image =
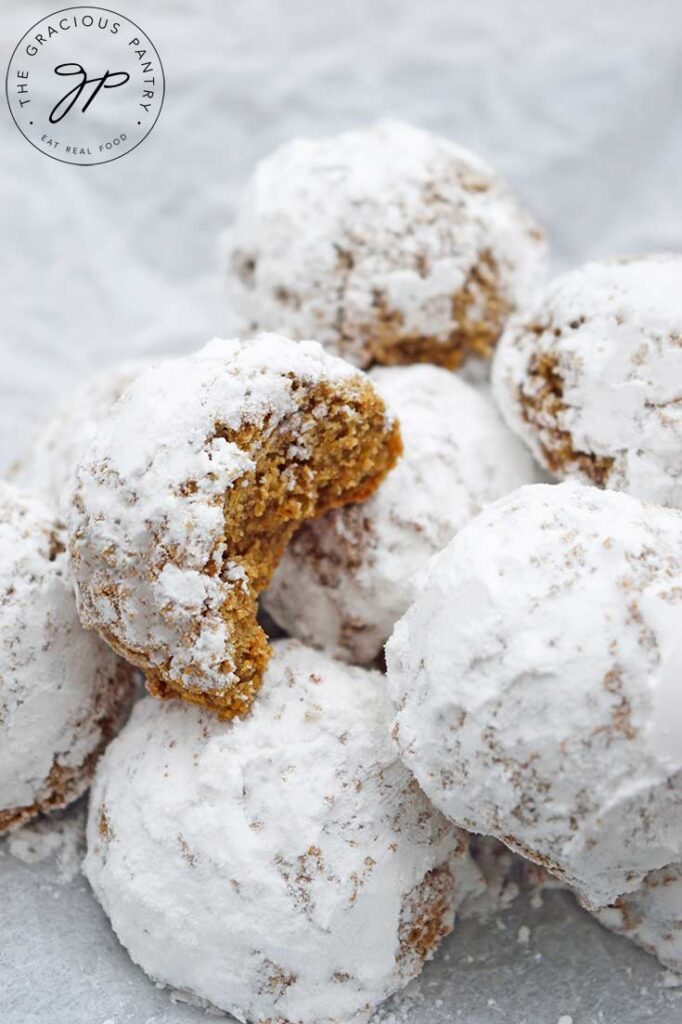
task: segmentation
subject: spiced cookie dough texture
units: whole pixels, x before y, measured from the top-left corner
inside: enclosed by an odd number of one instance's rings
[[[475,832],[493,835],[575,887],[587,905],[600,907],[637,890],[649,872],[682,859],[682,691],[679,668],[682,651],[682,514],[615,493],[568,483],[525,487],[490,506],[466,526],[433,562],[429,578],[387,645],[388,679],[397,710],[395,733],[402,755],[435,805],[458,824]]]
[[[128,386],[148,365],[143,361],[131,361],[106,368],[82,381],[54,410],[37,432],[27,453],[10,471],[12,482],[44,497],[46,501],[56,505],[60,511],[67,511],[73,488],[73,474],[78,461],[101,422]]]
[[[590,263],[553,281],[533,310],[510,325],[499,345],[493,367],[493,392],[507,421],[545,467],[560,478],[570,477],[666,505],[682,508],[682,255],[652,255],[629,259]]]
[[[443,138],[396,121],[382,121],[370,127],[320,139],[300,138],[282,146],[258,164],[247,188],[230,240],[229,285],[234,309],[249,329],[277,330],[292,337],[315,337],[331,350],[363,368],[373,363],[398,364],[426,361],[454,369],[471,356],[488,358],[511,310],[527,301],[544,275],[546,252],[542,233],[491,168],[477,156]]]
[[[257,594],[266,586],[289,539],[300,522],[338,505],[370,496],[402,450],[398,426],[365,375],[311,342],[296,343],[269,334],[250,341],[214,340],[193,356],[156,365],[137,378],[101,425],[79,467],[70,521],[70,547],[81,618],[119,652],[146,672],[148,688],[159,697],[180,697],[209,707],[228,718],[249,710],[269,656],[268,642],[256,619]]]
[[[375,388],[400,420],[405,447],[398,464],[375,494],[364,503],[342,507],[302,526],[291,541],[264,597],[265,609],[285,631],[350,663],[369,664],[378,656],[396,621],[405,613],[414,595],[415,577],[432,555],[446,546],[456,532],[487,503],[537,478],[534,462],[526,448],[505,425],[490,399],[451,373],[435,366],[418,365],[409,367],[377,367],[368,373]]]
[[[155,981],[196,994],[244,1021],[287,1021],[310,1024],[366,1020],[377,1004],[414,977],[452,927],[455,908],[480,882],[468,855],[467,837],[433,809],[397,756],[390,737],[391,706],[382,675],[335,662],[292,641],[277,642],[260,697],[247,718],[226,723],[189,704],[142,701],[100,766],[90,806],[86,873],[119,938],[132,957]]]
[[[77,798],[88,787],[97,758],[124,720],[133,700],[134,687],[131,670],[95,636],[84,631],[79,622],[67,569],[64,531],[41,500],[0,481],[0,832],[19,826],[41,812],[64,806]]]

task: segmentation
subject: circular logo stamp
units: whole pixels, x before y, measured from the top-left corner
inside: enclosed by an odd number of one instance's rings
[[[113,11],[101,7],[79,6],[60,10],[42,19],[30,28],[18,43],[10,59],[6,77],[6,94],[11,114],[21,133],[36,149],[61,162],[79,165],[93,165],[115,160],[135,149],[153,129],[161,111],[165,89],[164,72],[158,52],[145,32],[131,20]]]

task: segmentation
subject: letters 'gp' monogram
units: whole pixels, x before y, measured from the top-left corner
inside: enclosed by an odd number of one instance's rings
[[[76,84],[56,103],[49,116],[50,123],[55,124],[62,120],[74,106],[80,98],[87,85],[95,86],[81,108],[82,114],[86,111],[95,98],[101,88],[114,88],[125,84],[130,81],[130,74],[126,72],[111,72],[107,70],[100,78],[88,78],[84,68],[80,64],[68,63],[59,65],[54,70],[56,74],[62,76],[79,76]]]

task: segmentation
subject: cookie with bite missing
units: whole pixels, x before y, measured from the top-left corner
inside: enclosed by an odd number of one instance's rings
[[[148,689],[159,697],[180,697],[209,708],[228,718],[248,712],[271,651],[256,617],[258,593],[265,588],[291,535],[302,521],[341,504],[369,497],[395,462],[401,450],[400,428],[366,375],[311,342],[296,343],[270,334],[249,341],[215,340],[193,356],[155,365],[136,378],[99,428],[77,470],[69,526],[71,555],[81,618],[121,654],[146,672]]]

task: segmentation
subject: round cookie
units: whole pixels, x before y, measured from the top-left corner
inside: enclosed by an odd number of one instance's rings
[[[433,809],[398,758],[390,736],[391,706],[381,674],[339,664],[292,641],[277,641],[259,700],[247,718],[226,723],[187,703],[139,702],[128,725],[101,762],[91,798],[85,871],[118,936],[134,960],[157,982],[193,993],[245,1021],[295,1021],[299,1024],[330,1024],[367,1019],[376,1005],[415,976],[452,926],[455,907],[481,883],[467,852],[467,837]]]
[[[525,487],[488,507],[462,530],[432,564],[429,578],[387,645],[388,679],[397,710],[395,733],[403,757],[435,804],[460,826],[498,838],[576,888],[588,906],[603,906],[638,888],[647,873],[682,858],[682,689],[679,668],[682,651],[682,514],[615,493],[568,483]]]
[[[682,255],[653,255],[630,259],[591,263],[553,281],[532,311],[510,325],[499,345],[493,367],[493,390],[499,405],[511,428],[524,439],[543,466],[559,477],[572,477],[669,506],[682,508]]]
[[[396,467],[369,501],[330,511],[323,517],[303,525],[291,541],[262,600],[267,611],[286,632],[345,661],[368,665],[379,655],[396,622],[407,609],[414,595],[415,577],[434,553],[445,547],[455,533],[487,503],[536,478],[533,460],[524,445],[508,430],[489,398],[446,370],[434,366],[418,365],[410,367],[377,367],[368,373],[375,387],[400,420],[405,449]]]
[[[77,483],[70,518],[70,549],[82,622],[97,631],[116,650],[147,673],[148,688],[158,697],[178,696],[210,707],[227,718],[247,712],[270,654],[267,639],[256,619],[258,593],[266,586],[287,542],[301,521],[341,504],[369,496],[401,453],[399,427],[365,375],[311,342],[296,343],[270,334],[249,341],[215,339],[193,356],[155,365],[137,377],[97,431],[76,472]]]
[[[611,906],[594,912],[596,919],[609,929],[627,937],[658,958],[663,965],[678,973],[682,973],[682,863],[678,862],[650,873],[636,891],[621,897]]]
[[[372,363],[399,364],[426,361],[454,369],[471,356],[488,358],[511,310],[526,302],[545,273],[546,251],[542,233],[491,168],[477,156],[443,138],[396,121],[382,121],[369,127],[319,139],[298,139],[280,147],[256,166],[230,237],[229,286],[233,307],[249,329],[277,330],[291,337],[315,337],[333,352],[364,368]]]
[[[58,405],[37,432],[27,453],[10,469],[10,478],[16,485],[44,498],[48,503],[56,505],[58,509],[65,510],[72,493],[74,469],[101,421],[108,415],[112,407],[128,386],[148,364],[142,361],[132,361],[109,367],[85,379]]]
[[[41,812],[68,805],[88,787],[97,758],[126,717],[135,693],[131,670],[93,635],[81,630],[67,568],[63,529],[42,501],[0,481],[0,832],[16,828]]]

